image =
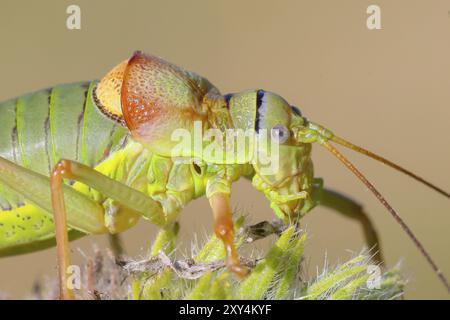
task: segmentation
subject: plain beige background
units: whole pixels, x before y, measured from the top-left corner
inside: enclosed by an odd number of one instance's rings
[[[445,189],[450,189],[450,141],[449,137],[450,111],[450,1],[362,1],[131,1],[36,1],[2,0],[0,6],[0,101],[35,90],[62,83],[99,78],[116,64],[138,49],[152,53],[207,77],[225,93],[254,88],[262,88],[279,93],[302,110],[310,119],[325,125],[344,137],[384,155],[428,178]],[[443,287],[406,235],[370,193],[337,161],[317,146],[314,151],[316,175],[325,178],[326,184],[353,196],[365,205],[379,231],[389,267],[401,261],[404,275],[410,279],[406,298],[449,298]],[[384,193],[424,243],[445,273],[450,277],[450,201],[394,171],[363,156],[345,151]],[[325,209],[317,208],[303,220],[309,234],[306,265],[310,274],[315,274],[317,266],[321,267],[326,255],[332,264],[361,250],[364,245],[359,226]],[[0,291],[24,298],[36,278],[55,275],[55,250],[0,260]],[[194,232],[201,235],[211,230],[212,220],[205,198],[189,205],[181,215],[182,233],[181,249],[188,250]],[[233,205],[243,212],[250,212],[254,222],[273,217],[267,201],[244,180],[234,186]],[[124,234],[127,251],[133,255],[144,254],[157,229],[145,222]],[[66,6],[77,3],[82,9],[82,28],[79,32],[66,30]],[[366,26],[366,8],[374,2],[382,9],[382,30],[369,31]],[[94,244],[106,246],[105,237],[89,237],[71,244],[76,261],[82,261],[79,249],[89,253]]]

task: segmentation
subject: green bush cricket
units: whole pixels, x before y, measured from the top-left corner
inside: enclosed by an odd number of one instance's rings
[[[239,277],[244,277],[248,272],[240,263],[235,247],[230,204],[231,184],[241,177],[250,178],[256,189],[264,193],[276,215],[286,223],[295,223],[317,205],[324,205],[361,222],[368,245],[378,250],[376,259],[383,262],[377,235],[369,219],[360,206],[343,195],[323,187],[322,180],[314,177],[311,155],[312,144],[316,142],[328,150],[359,178],[404,229],[450,292],[448,281],[419,241],[387,201],[356,167],[333,146],[334,142],[382,162],[410,176],[450,199],[448,193],[409,171],[375,154],[334,135],[331,131],[303,117],[300,111],[278,95],[264,90],[253,90],[224,95],[206,79],[153,56],[138,51],[129,59],[119,64],[100,81],[57,86],[20,97],[0,104],[1,121],[0,138],[0,257],[29,252],[57,245],[61,298],[68,299],[75,297],[67,284],[67,268],[70,264],[68,241],[87,234],[119,233],[133,226],[142,217],[163,228],[170,228],[185,205],[191,200],[206,195],[209,200],[215,220],[214,232],[224,243],[227,254],[227,267]],[[244,156],[226,158],[231,149],[221,146],[225,156],[213,158],[195,149],[178,149],[173,134],[178,129],[193,135],[197,124],[201,130],[213,129],[224,134],[229,129],[251,130],[257,133],[268,131],[271,143],[264,145],[263,153],[267,156],[273,148],[272,142],[276,141],[279,163],[276,171],[266,172],[261,159],[248,154],[256,142],[248,136],[243,140]],[[211,147],[218,141],[201,141],[200,149]]]

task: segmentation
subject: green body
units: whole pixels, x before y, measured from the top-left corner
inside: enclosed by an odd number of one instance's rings
[[[133,140],[128,129],[119,121],[101,111],[93,98],[97,82],[63,85],[29,94],[0,104],[0,235],[0,257],[32,252],[55,245],[49,176],[55,164],[62,158],[86,165],[78,170],[84,183],[71,181],[64,186],[64,194],[68,209],[69,238],[74,239],[90,233],[116,233],[132,227],[141,216],[158,225],[164,226],[175,220],[183,207],[191,200],[218,190],[229,194],[231,183],[243,176],[251,179],[255,188],[264,193],[276,214],[287,222],[308,212],[319,202],[361,222],[369,247],[378,246],[378,239],[369,220],[359,205],[346,197],[322,188],[322,181],[313,177],[310,141],[317,138],[307,130],[298,130],[295,135],[306,142],[293,145],[288,142],[280,146],[280,166],[278,172],[264,175],[258,162],[238,164],[190,163],[173,163],[172,158],[153,154],[143,145]],[[258,90],[232,95],[227,108],[218,110],[219,114],[228,113],[232,127],[246,129],[256,127],[258,114],[257,101]],[[286,102],[269,93],[270,106],[267,115],[259,125],[263,128],[269,128],[283,119],[283,114],[278,114]],[[295,125],[302,119],[298,114],[290,121]],[[89,172],[92,167],[98,174]],[[129,208],[120,204],[127,203]]]
[[[0,104],[0,247],[0,256],[12,255],[47,247],[54,244],[54,232],[49,176],[57,163],[63,159],[70,161],[78,176],[77,181],[66,181],[64,196],[68,209],[67,219],[71,238],[93,233],[117,233],[132,227],[141,216],[160,226],[166,226],[175,220],[183,207],[193,199],[205,195],[210,199],[216,192],[231,195],[231,184],[242,176],[252,179],[254,187],[265,194],[277,216],[287,222],[300,217],[311,210],[318,202],[321,188],[321,179],[314,179],[311,157],[311,142],[322,136],[300,113],[279,95],[261,90],[251,90],[224,96],[206,79],[153,58],[148,61],[157,61],[156,65],[146,69],[155,72],[144,76],[154,89],[145,102],[152,102],[152,108],[144,112],[144,105],[126,105],[139,99],[126,100],[125,111],[136,107],[131,119],[138,120],[152,112],[159,112],[160,120],[148,118],[137,135],[121,115],[112,115],[98,99],[96,82],[63,85],[37,92]],[[245,156],[239,160],[211,159],[204,155],[184,161],[178,161],[183,154],[171,154],[173,139],[170,135],[173,128],[192,128],[194,118],[202,119],[203,129],[212,129],[224,132],[229,129],[273,134],[273,128],[281,126],[293,134],[277,142],[279,163],[276,170],[266,171],[267,164],[259,157]],[[271,143],[258,149],[266,155],[272,154],[275,146]],[[201,117],[187,113],[196,106]],[[139,83],[126,93],[132,94],[138,91]],[[216,142],[206,142],[206,148]]]
[[[45,248],[54,244],[55,227],[52,217],[54,212],[57,219],[60,268],[68,262],[66,230],[72,239],[86,234],[117,233],[132,227],[141,216],[169,231],[182,208],[193,199],[205,195],[209,199],[216,222],[216,233],[224,242],[230,267],[243,276],[233,244],[233,232],[229,199],[232,183],[243,176],[251,179],[255,188],[265,194],[276,215],[287,223],[296,221],[320,203],[361,222],[369,246],[379,248],[376,234],[361,207],[342,195],[323,189],[322,180],[315,178],[311,157],[312,143],[322,144],[362,181],[403,227],[450,290],[450,286],[411,231],[373,185],[335,148],[327,142],[331,140],[385,163],[449,197],[448,193],[382,157],[335,136],[332,132],[302,116],[300,111],[277,94],[261,90],[251,90],[223,96],[207,79],[177,67],[157,57],[136,52],[132,58],[117,65],[98,84],[94,82],[63,85],[27,95],[0,104],[0,256],[13,255]],[[230,133],[247,132],[239,145],[223,143],[223,136]],[[218,139],[195,139],[197,131],[217,134]],[[278,163],[267,170],[267,158]],[[184,140],[180,149],[174,134]],[[190,142],[194,134],[194,149]],[[63,179],[74,179],[62,184]],[[62,273],[61,284],[66,280]]]
[[[53,89],[35,92],[0,104],[1,125],[0,130],[0,156],[21,166],[48,177],[54,165],[61,159],[73,160],[94,168],[108,177],[132,187],[160,202],[166,215],[175,217],[183,206],[191,200],[205,194],[206,184],[223,167],[211,165],[176,164],[169,158],[155,155],[131,139],[128,130],[119,122],[103,114],[95,104],[93,94],[96,82],[55,86]],[[23,196],[19,190],[15,190],[4,184],[0,184],[0,256],[4,256],[28,252],[54,245],[54,226],[51,212],[34,204]],[[105,223],[109,232],[114,233],[122,231],[134,225],[139,217],[137,213],[109,199],[83,184],[77,182],[68,184],[103,206],[105,210]],[[242,175],[252,175],[251,165],[230,165],[233,169],[230,178],[234,181]],[[89,231],[75,227],[71,232],[71,238],[79,237]]]

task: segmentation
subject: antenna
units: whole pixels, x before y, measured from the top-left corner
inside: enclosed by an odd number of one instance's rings
[[[330,140],[348,148],[355,151],[365,155],[381,162],[409,176],[441,194],[450,199],[450,193],[447,192],[417,175],[406,169],[374,153],[359,146],[353,144],[337,136],[332,136]]]
[[[339,160],[354,174],[358,177],[375,196],[394,218],[411,239],[437,275],[450,294],[450,284],[445,276],[436,264],[422,244],[411,230],[399,215],[375,187],[353,164],[332,145],[327,142],[322,142],[322,145],[327,149]],[[368,151],[361,148],[361,152],[358,147],[342,139],[338,138],[336,140],[340,141],[344,146],[349,146],[349,148],[365,154],[371,157],[381,161],[403,172],[428,185],[434,189],[448,196],[448,193],[443,192],[442,190],[400,167]]]

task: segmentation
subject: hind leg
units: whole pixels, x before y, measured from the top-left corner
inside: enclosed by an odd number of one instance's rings
[[[165,217],[160,204],[140,192],[107,177],[89,167],[67,160],[61,161],[56,167],[50,179],[47,177],[0,157],[0,182],[7,186],[30,203],[39,208],[44,212],[54,212],[54,219],[60,276],[61,292],[61,298],[73,298],[73,292],[68,286],[66,271],[70,264],[68,245],[68,227],[89,234],[95,234],[108,233],[109,230],[105,221],[105,208],[85,195],[62,183],[63,178],[68,178],[79,181],[95,189],[106,196],[119,202],[136,213],[146,217],[154,223],[161,225],[165,223]],[[13,243],[3,243],[7,240],[0,242],[0,248],[8,254],[15,254],[14,249],[20,251],[27,250],[21,246],[17,248],[11,248],[25,239],[29,242],[40,242],[40,237],[32,233],[31,231],[23,235]],[[42,245],[49,245],[49,241],[42,239]],[[23,227],[23,222],[18,226]],[[29,240],[34,236],[34,241]]]
[[[61,160],[55,167],[50,178],[51,192],[51,198],[54,216],[58,257],[58,262],[60,273],[61,297],[65,299],[73,299],[73,293],[67,285],[68,277],[66,271],[70,264],[70,259],[68,243],[66,204],[70,204],[70,199],[63,188],[63,179],[73,179],[95,189],[109,198],[117,201],[126,207],[138,213],[147,218],[152,222],[158,225],[165,225],[166,219],[161,204],[142,193],[126,185],[112,179],[85,165],[69,160]]]
[[[383,256],[378,235],[374,227],[372,222],[361,205],[348,197],[336,191],[325,188],[316,192],[319,196],[318,202],[321,205],[332,209],[343,215],[360,223],[362,228],[367,246],[375,251],[374,261],[382,265],[384,264]]]

